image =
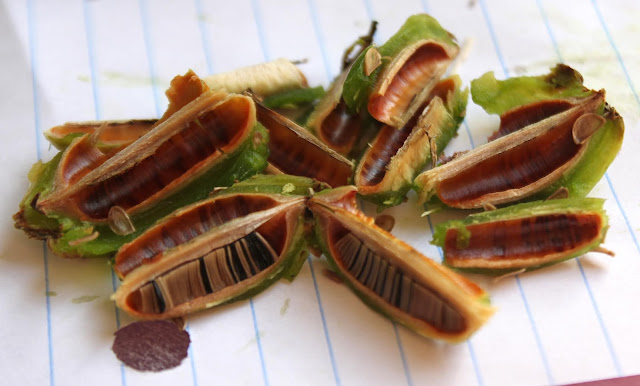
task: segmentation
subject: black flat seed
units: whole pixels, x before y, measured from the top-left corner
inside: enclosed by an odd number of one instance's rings
[[[206,265],[204,261],[204,257],[199,259],[198,258],[199,270],[199,271],[203,285],[204,288],[206,293],[209,294],[213,292],[212,288],[207,271]]]
[[[160,288],[154,279],[151,283],[153,285],[154,291],[156,296],[159,309],[159,313],[163,313],[166,309],[166,305],[164,297]]]

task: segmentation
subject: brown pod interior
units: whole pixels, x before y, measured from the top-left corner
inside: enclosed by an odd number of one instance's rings
[[[489,142],[519,130],[527,126],[538,122],[572,108],[573,104],[565,100],[545,100],[515,108],[508,111],[501,115],[499,129],[488,138]]]
[[[95,146],[90,139],[89,134],[71,144],[65,151],[59,165],[58,174],[62,180],[57,183],[62,183],[65,185],[70,185],[74,183],[91,171],[103,163],[113,155],[115,151],[104,153]]]
[[[341,99],[334,109],[326,116],[320,125],[318,132],[318,137],[331,148],[341,154],[345,155],[349,153],[354,146],[360,133],[362,122],[362,117],[358,114],[350,114],[347,110],[346,103]]]
[[[154,195],[165,190],[176,181],[185,179],[202,164],[209,159],[216,158],[236,146],[247,130],[251,129],[248,125],[251,115],[251,101],[244,98],[231,98],[212,109],[201,114],[195,119],[185,124],[184,128],[175,134],[158,147],[155,152],[128,169],[84,188],[71,197],[78,204],[78,208],[91,219],[98,220],[107,218],[109,209],[113,206],[119,206],[126,210],[141,204]]]
[[[551,255],[566,253],[579,249],[591,243],[600,236],[602,221],[601,216],[595,213],[568,213],[542,215],[524,218],[498,221],[465,226],[470,233],[468,241],[464,240],[464,247],[460,246],[458,229],[449,229],[446,234],[444,247],[447,263],[453,266],[471,266],[477,259],[488,263],[487,267],[500,268],[509,268],[509,261],[517,259],[522,260],[532,260],[532,265],[537,265],[535,260]]]
[[[479,162],[440,182],[438,189],[438,196],[445,204],[453,206],[461,206],[465,202],[476,200],[487,194],[522,188],[538,181],[565,165],[578,155],[582,146],[575,143],[573,138],[572,127],[579,115],[577,112],[574,116],[550,130],[519,145]]]
[[[449,56],[445,50],[441,45],[433,43],[426,43],[420,47],[403,63],[401,67],[394,75],[389,85],[382,94],[375,93],[369,98],[368,109],[369,113],[376,119],[382,122],[387,122],[393,117],[402,115],[403,112],[407,110],[414,97],[423,90],[426,85],[432,80],[436,68],[442,65],[442,62],[450,60]]]
[[[136,313],[147,315],[162,314],[170,311],[174,308],[215,293],[229,289],[266,271],[284,256],[287,239],[286,213],[280,213],[252,232],[226,245],[222,246],[160,274],[128,295],[126,299],[127,306]]]
[[[329,149],[320,142],[314,143],[313,140],[318,141],[297,124],[256,103],[258,120],[269,130],[269,163],[286,174],[309,177],[328,184],[333,187],[347,185],[352,174],[351,164],[346,160],[341,160],[329,153]]]
[[[379,184],[384,178],[388,171],[387,166],[391,160],[401,149],[412,132],[419,118],[423,111],[431,102],[435,97],[439,97],[446,105],[449,95],[455,90],[455,83],[453,79],[449,78],[438,83],[426,100],[404,127],[399,129],[388,125],[383,126],[362,159],[362,166],[356,180],[358,186],[373,186]],[[428,135],[425,130],[424,135]]]
[[[119,251],[115,258],[114,269],[122,278],[134,269],[143,264],[152,263],[162,256],[163,252],[203,234],[211,229],[237,218],[243,217],[251,213],[270,209],[278,205],[277,201],[272,198],[261,195],[237,194],[208,201],[193,207],[189,210],[168,218],[164,221],[151,228],[130,243],[124,245]]]
[[[414,318],[424,321],[440,332],[453,334],[463,332],[467,327],[467,323],[463,315],[449,302],[428,285],[417,280],[395,263],[393,258],[380,251],[370,247],[367,242],[348,230],[335,219],[328,219],[327,242],[334,260],[342,273],[349,276],[364,286],[371,295],[376,297],[378,302],[383,302]]]

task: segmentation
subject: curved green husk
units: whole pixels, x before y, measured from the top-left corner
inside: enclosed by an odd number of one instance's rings
[[[300,108],[311,104],[322,97],[325,93],[323,86],[316,86],[318,87],[295,89],[286,91],[265,97],[262,102],[264,106],[271,109],[288,108]]]
[[[580,256],[597,247],[603,242],[608,226],[608,218],[603,208],[604,199],[596,198],[568,198],[545,201],[538,201],[523,203],[495,210],[472,214],[461,220],[453,220],[441,223],[436,225],[431,243],[442,248],[444,253],[443,264],[448,265],[446,253],[444,249],[446,233],[450,229],[456,229],[463,232],[457,243],[459,248],[465,248],[471,235],[467,227],[471,225],[502,221],[551,214],[595,212],[603,218],[603,231],[601,237],[580,249],[557,260],[552,262],[533,267],[527,267],[526,270],[534,270]],[[451,267],[459,270],[486,274],[497,275],[513,272],[519,269],[503,269],[469,268]]]
[[[74,220],[56,214],[35,216],[30,212],[36,212],[26,204],[39,192],[46,193],[51,187],[54,172],[61,156],[54,158],[38,176],[37,180],[28,191],[21,205],[21,210],[37,221],[27,223],[23,229],[30,234],[26,228],[41,229],[44,222],[50,226],[56,223],[59,230],[59,237],[48,237],[48,245],[53,252],[60,255],[72,257],[86,257],[109,256],[115,253],[121,245],[132,240],[159,219],[179,208],[207,197],[214,187],[229,186],[236,181],[242,180],[262,171],[267,166],[268,148],[268,132],[263,126],[257,123],[245,141],[234,152],[227,154],[227,158],[186,185],[182,189],[159,201],[150,208],[131,217],[131,221],[136,229],[134,233],[124,236],[117,235],[105,224],[97,224]],[[99,235],[96,239],[75,245],[77,240],[88,236],[97,231]],[[255,138],[261,138],[256,143]],[[256,131],[260,134],[255,136]]]
[[[440,156],[448,144],[457,134],[458,129],[465,117],[469,91],[467,87],[462,91],[460,87],[461,82],[459,77],[455,76],[457,86],[452,96],[451,100],[445,102],[444,107],[445,111],[441,121],[437,127],[433,126],[428,129],[429,133],[437,129],[436,142],[437,154]],[[420,153],[420,157],[422,161],[421,165],[413,170],[400,188],[373,194],[362,195],[365,199],[378,205],[380,210],[389,207],[398,205],[402,203],[407,194],[414,186],[413,182],[416,176],[428,165],[432,162],[431,148],[415,149]]]
[[[365,76],[364,65],[364,59],[367,52],[372,46],[363,51],[354,62],[350,70],[344,83],[343,97],[350,110],[355,111],[359,111],[364,107],[365,109],[368,102],[368,97],[380,73],[390,61],[388,58],[392,58],[400,52],[404,48],[420,40],[431,39],[447,45],[456,45],[451,34],[444,29],[435,19],[426,14],[418,14],[409,17],[400,29],[384,44],[377,48],[383,59],[383,64],[373,71],[370,76]]]
[[[595,92],[584,87],[582,75],[566,65],[559,64],[552,68],[550,74],[538,76],[526,76],[510,78],[505,80],[496,80],[494,72],[488,72],[471,82],[471,92],[473,101],[485,109],[488,113],[501,115],[507,111],[517,107],[545,100],[572,98],[586,98]]]
[[[583,78],[579,72],[563,64],[558,64],[546,75],[531,77],[516,77],[500,81],[495,79],[492,71],[471,82],[471,92],[473,101],[483,107],[487,112],[500,115],[513,108],[545,100],[572,98],[585,98],[596,92],[583,87]],[[546,198],[562,186],[568,188],[570,197],[585,197],[602,177],[620,149],[624,134],[624,122],[614,109],[607,105],[601,107],[598,113],[606,119],[605,125],[601,128],[589,139],[588,146],[580,161],[559,179],[542,191],[525,199],[527,201]]]

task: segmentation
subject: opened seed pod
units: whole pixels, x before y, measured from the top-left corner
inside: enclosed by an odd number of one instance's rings
[[[371,308],[425,336],[455,342],[465,340],[490,317],[494,310],[489,304],[487,294],[473,283],[431,260],[374,225],[374,220],[363,215],[355,206],[356,187],[343,187],[318,194],[310,199],[309,206],[316,222],[315,231],[317,239],[334,270],[354,291]]]
[[[59,222],[60,238],[49,239],[49,245],[54,252],[67,256],[84,256],[107,255],[115,252],[122,243],[129,241],[159,218],[182,206],[203,198],[216,186],[229,186],[236,180],[241,180],[264,169],[266,161],[268,135],[262,126],[256,123],[254,104],[250,98],[209,91],[195,100],[132,144],[81,176],[76,175],[75,157],[67,157],[82,139],[76,139],[62,155],[49,186],[39,186],[44,189],[30,205],[34,210]],[[127,216],[110,217],[112,207],[122,208]],[[118,229],[135,230],[130,235],[119,234]],[[124,219],[132,224],[113,223]],[[100,237],[86,239],[97,232]]]
[[[341,155],[330,149],[306,130],[287,118],[263,106],[254,94],[253,96],[257,107],[257,116],[260,123],[266,127],[269,132],[269,157],[270,171],[274,172],[313,178],[326,183],[334,187],[345,185],[350,182],[353,171],[353,164]]]
[[[135,317],[147,319],[161,319],[175,317],[254,295],[284,276],[293,279],[305,258],[304,215],[306,197],[288,194],[261,193],[256,187],[265,183],[272,185],[267,178],[213,197],[181,209],[166,217],[130,243],[124,245],[116,255],[114,268],[124,280],[113,297],[118,306]],[[293,185],[293,191],[306,191],[315,184],[312,180],[289,177],[287,184]]]
[[[377,120],[391,126],[399,128],[404,126],[424,102],[458,52],[458,47],[452,39],[452,35],[442,28],[436,20],[425,14],[410,16],[400,30],[383,45],[378,48],[370,47],[356,59],[345,81],[343,93],[343,97],[350,110],[359,110],[366,106],[369,114]],[[365,59],[373,57],[367,52],[376,49],[382,59],[382,64],[373,70],[369,68],[372,64]]]
[[[424,105],[403,128],[399,129],[386,125],[382,127],[361,159],[355,173],[355,184],[360,194],[381,206],[391,206],[400,204],[412,186],[414,178],[430,161],[435,161],[456,133],[465,115],[468,91],[460,91],[461,79],[455,76],[441,81],[432,90]]]
[[[604,108],[604,90],[582,100],[569,109],[554,115],[467,152],[440,166],[420,174],[414,182],[420,192],[421,201],[425,201],[435,195],[445,205],[461,208],[479,208],[486,204],[501,204],[526,199],[535,199],[536,195],[548,196],[561,185],[568,188],[572,196],[581,196],[587,193],[600,178],[613,158],[610,153],[617,153],[618,147],[614,145],[606,149],[597,149],[598,145],[608,145],[601,140],[616,135],[618,118],[615,112]],[[604,158],[591,151],[608,153]],[[591,174],[585,173],[584,167],[592,167]],[[596,164],[608,159],[605,164]]]
[[[455,220],[436,225],[432,243],[441,247],[444,254],[443,263],[455,268],[485,273],[498,274],[525,269],[536,269],[582,255],[590,251],[603,251],[599,246],[604,240],[608,226],[608,220],[603,208],[604,200],[592,198],[568,198],[562,199],[524,203],[488,212],[473,214],[462,220]]]

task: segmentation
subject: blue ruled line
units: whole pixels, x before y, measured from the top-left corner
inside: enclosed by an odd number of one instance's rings
[[[270,52],[266,37],[266,32],[264,28],[263,22],[262,13],[258,0],[251,0],[251,5],[258,35],[263,55],[264,60],[267,61],[271,60]]]
[[[531,311],[529,305],[526,295],[521,283],[520,277],[516,274],[515,279],[526,310],[527,316],[529,320],[536,343],[546,373],[547,379],[550,384],[554,384],[552,373],[548,361],[536,324]],[[487,8],[484,0],[480,0],[479,3],[489,31],[494,47],[495,51],[503,71],[504,75],[508,78],[510,75],[505,63]]]
[[[614,367],[618,376],[622,376],[623,373],[618,359],[603,318],[589,282],[579,257],[576,261],[589,296],[590,301],[592,305],[605,340],[606,345],[612,359]],[[553,45],[557,56],[562,63],[564,60],[559,48],[555,35],[552,29],[548,18],[540,0],[536,0],[537,5],[547,30],[548,34]],[[626,216],[624,216],[624,212],[618,200],[608,175],[605,176],[616,201],[626,220]]]
[[[151,86],[154,99],[156,114],[158,118],[162,115],[160,99],[161,101],[160,91],[157,84],[157,74],[155,69],[154,60],[153,48],[149,31],[148,9],[147,8],[146,0],[139,0],[138,3],[140,11],[143,35],[143,39],[147,58],[148,66],[151,77]]]
[[[260,333],[258,327],[258,325],[253,298],[249,299],[251,309],[255,334],[260,359],[263,378],[265,386],[268,386],[269,384],[265,362],[261,341]]]
[[[403,368],[408,385],[411,386],[413,385],[413,382],[410,373],[403,346],[396,322],[392,321],[395,336],[400,355],[402,360]]]
[[[309,264],[317,300],[322,323],[325,337],[325,341],[326,340],[335,381],[336,385],[341,386],[341,381],[338,372],[338,370],[334,354],[332,347],[331,340],[328,329],[325,316],[320,293],[318,286],[314,268],[311,255],[307,259],[307,263]]]
[[[37,74],[36,42],[35,27],[35,17],[33,13],[33,1],[27,0],[27,17],[28,39],[30,58],[32,85],[32,92],[34,115],[34,124],[36,144],[36,151],[38,159],[41,160],[40,139],[41,126],[40,115],[40,103],[37,84],[38,83]],[[50,386],[55,386],[55,380],[52,331],[49,271],[48,253],[46,243],[42,242],[43,265],[44,267],[46,313],[47,327],[48,361],[49,371],[49,382]]]
[[[314,31],[320,47],[326,74],[328,82],[331,83],[333,78],[330,62],[326,48],[324,37],[321,30],[319,21],[318,19],[316,6],[314,0],[308,0],[308,6],[313,27]]]
[[[89,2],[86,0],[83,3],[83,12],[85,27],[85,31],[87,39],[87,45],[91,78],[91,82],[93,91],[94,105],[96,120],[102,120],[102,111],[99,97],[98,83],[96,73],[96,64],[94,46],[95,36],[95,32],[93,28],[93,22],[91,10],[89,8]],[[120,376],[122,386],[126,386],[126,375],[124,365],[120,362]],[[119,311],[114,303],[116,327],[120,328],[120,318]],[[111,269],[111,276],[112,288],[115,292],[117,286],[115,274]]]
[[[206,60],[207,68],[209,75],[213,75],[213,67],[214,69],[213,59],[211,53],[209,38],[209,33],[205,18],[206,18],[202,5],[201,0],[194,0],[197,15],[199,31],[200,31],[202,45]]]

